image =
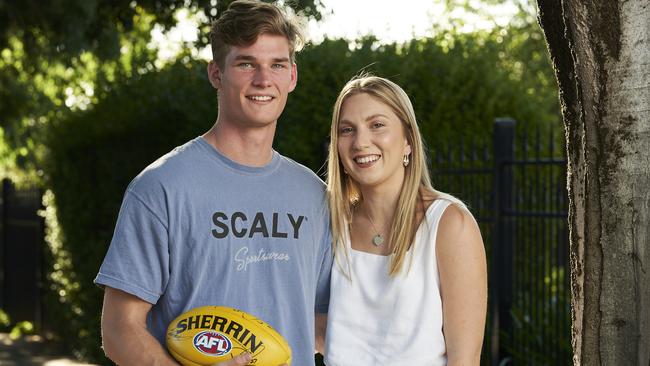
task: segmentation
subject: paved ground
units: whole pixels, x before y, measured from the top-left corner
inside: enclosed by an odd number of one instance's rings
[[[70,357],[63,354],[56,344],[44,340],[39,336],[26,336],[14,341],[9,338],[8,334],[4,333],[0,333],[0,365],[5,366],[94,366],[94,365],[76,362]]]

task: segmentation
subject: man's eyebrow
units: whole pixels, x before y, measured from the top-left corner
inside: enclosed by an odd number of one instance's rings
[[[255,56],[249,55],[237,55],[235,58],[236,61],[255,61],[257,60]],[[277,57],[272,59],[272,62],[277,63],[285,63],[290,61],[291,60],[287,57]]]
[[[249,55],[238,55],[235,57],[235,61],[236,60],[253,61],[257,59],[253,56]]]

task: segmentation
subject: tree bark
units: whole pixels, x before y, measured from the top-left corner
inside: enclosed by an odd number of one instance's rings
[[[544,32],[558,81],[567,141],[572,303],[572,343],[574,354],[574,365],[650,365],[650,0],[538,0],[540,24]]]

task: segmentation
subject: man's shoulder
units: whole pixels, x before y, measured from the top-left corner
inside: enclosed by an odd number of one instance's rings
[[[193,139],[186,143],[178,146],[157,159],[142,170],[132,181],[129,186],[129,190],[148,189],[152,186],[163,186],[168,185],[180,180],[184,177],[188,176],[187,171],[195,168],[198,163],[197,158],[200,153],[197,144],[197,139]]]
[[[303,164],[299,163],[292,159],[283,155],[279,155],[282,160],[282,164],[283,174],[291,174],[290,178],[294,179],[298,179],[302,184],[308,183],[312,184],[317,187],[324,188],[325,184],[323,180],[315,173],[310,169]]]

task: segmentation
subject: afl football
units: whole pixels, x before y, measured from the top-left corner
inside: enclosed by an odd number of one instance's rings
[[[285,339],[267,323],[246,312],[229,307],[219,306],[204,306],[192,309],[182,314],[172,321],[168,327],[166,337],[168,351],[178,362],[185,366],[206,366],[229,360],[244,352],[252,354],[251,366],[278,366],[284,364],[291,365],[291,350]]]

